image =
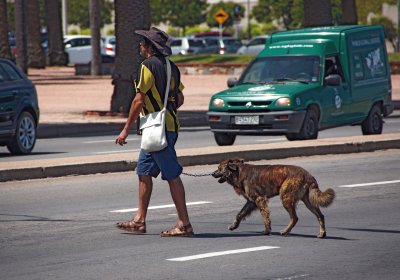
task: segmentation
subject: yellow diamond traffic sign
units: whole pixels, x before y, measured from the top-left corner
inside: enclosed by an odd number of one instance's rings
[[[228,13],[224,11],[224,10],[220,8],[214,15],[214,18],[219,24],[223,24],[228,18],[229,17]]]

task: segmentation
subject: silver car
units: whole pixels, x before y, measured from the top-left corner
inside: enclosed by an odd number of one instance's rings
[[[202,37],[202,39],[206,41],[207,45],[217,45],[217,49],[216,53],[223,54],[235,54],[240,47],[242,46],[242,42],[237,38],[231,37]]]
[[[265,48],[266,42],[269,37],[268,35],[262,35],[264,36],[259,36],[255,37],[252,39],[245,45],[238,49],[237,54],[249,54],[256,55]]]

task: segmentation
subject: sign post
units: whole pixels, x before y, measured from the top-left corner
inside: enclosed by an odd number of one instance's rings
[[[220,8],[214,15],[214,19],[219,23],[219,27],[220,39],[222,36],[222,25],[229,17],[229,16],[224,10]]]

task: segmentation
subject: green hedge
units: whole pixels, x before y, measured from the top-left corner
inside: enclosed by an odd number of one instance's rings
[[[252,55],[243,55],[229,54],[225,55],[213,54],[200,54],[198,55],[190,55],[186,56],[178,55],[171,56],[171,60],[177,63],[191,63],[195,64],[214,63],[226,63],[243,64],[247,64],[256,57]],[[400,53],[389,53],[389,62],[400,62]]]

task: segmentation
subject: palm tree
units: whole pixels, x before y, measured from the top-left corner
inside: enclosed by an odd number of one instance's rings
[[[331,5],[330,0],[304,0],[303,4],[304,10],[304,27],[327,26],[333,25],[332,19],[331,10]]]
[[[357,24],[358,18],[357,20],[357,16],[356,5],[355,0],[342,0],[341,2],[342,12],[342,16],[340,20],[340,24]]]
[[[139,67],[142,60],[139,54],[139,36],[134,34],[134,30],[150,28],[150,15],[149,0],[115,0],[115,15],[116,47],[115,69],[111,79],[114,86],[110,109],[111,112],[128,113],[132,101],[135,93],[133,84],[138,75]]]
[[[63,38],[62,34],[61,13],[61,4],[59,0],[45,0],[45,7],[46,21],[48,36],[48,65],[67,65],[67,57],[64,51]]]
[[[0,0],[0,57],[3,58],[11,59],[12,58],[11,53],[8,36],[8,32],[7,11],[7,5],[6,0]]]
[[[91,64],[91,75],[95,76],[101,74],[101,62],[100,39],[100,4],[99,0],[90,0],[90,18],[91,40],[92,53]]]
[[[28,63],[29,67],[38,68],[45,68],[45,55],[43,49],[41,45],[40,28],[40,21],[38,1],[36,0],[28,0],[27,3],[27,28],[28,40],[27,44],[28,50]]]
[[[26,10],[27,0],[15,0],[15,20],[16,42],[16,62],[19,67],[24,73],[28,73],[27,57],[27,53],[26,18]]]

